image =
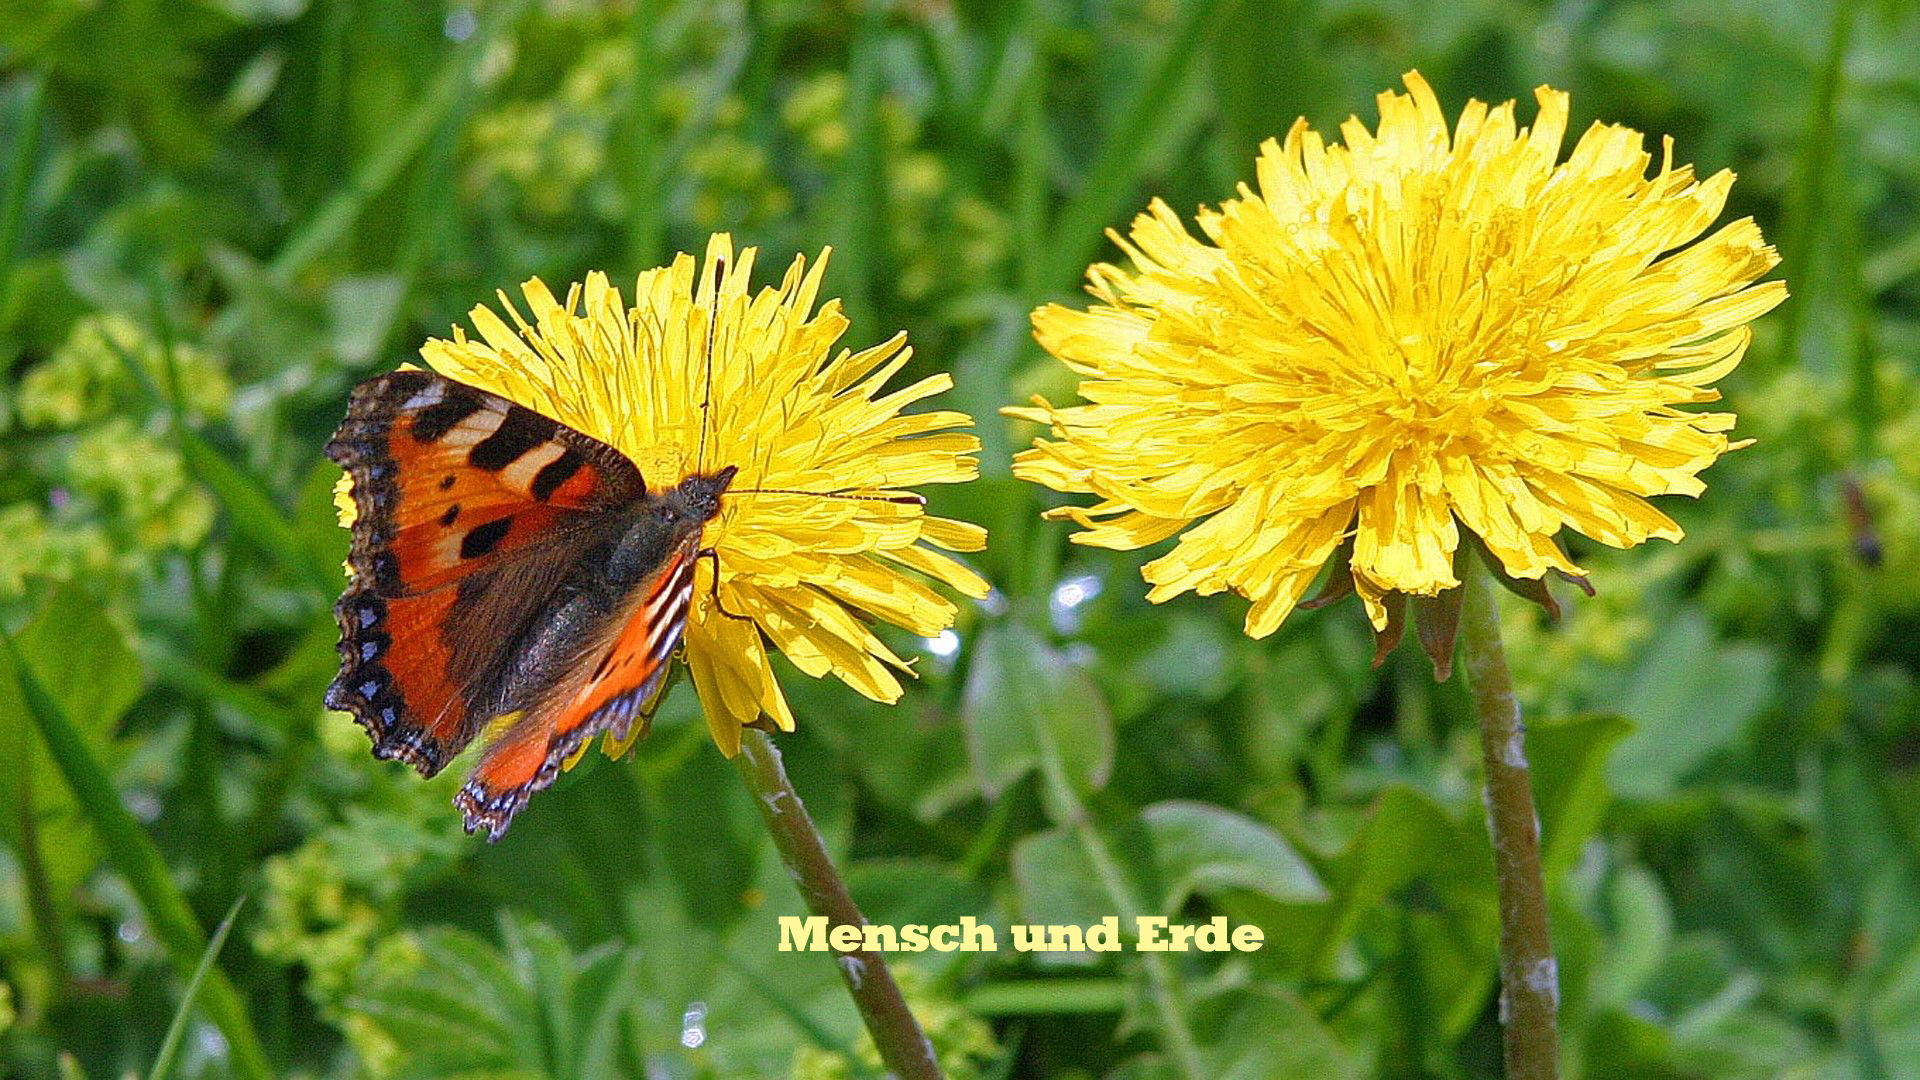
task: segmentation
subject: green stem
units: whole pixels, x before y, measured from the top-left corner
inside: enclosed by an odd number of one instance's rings
[[[827,917],[831,925],[866,926],[866,921],[846,889],[817,830],[784,769],[780,753],[767,733],[751,728],[742,732],[741,749],[733,761],[753,795],[782,859],[810,912]],[[839,955],[837,967],[887,1069],[900,1080],[939,1080],[943,1076],[931,1046],[908,1007],[880,952],[857,950]]]
[[[223,947],[245,900],[244,895],[235,900],[213,935],[183,992],[180,1003],[165,1034],[160,1048],[149,1071],[147,1080],[163,1080],[171,1073],[187,1023],[192,1014],[201,988]]]
[[[1179,1075],[1189,1080],[1198,1080],[1209,1075],[1201,1060],[1196,1040],[1186,1021],[1184,994],[1170,961],[1163,953],[1143,952],[1138,954],[1147,976],[1148,995],[1156,1017],[1160,1038]],[[1069,827],[1087,854],[1098,878],[1123,926],[1138,926],[1141,913],[1122,877],[1117,861],[1105,840],[1084,816]]]
[[[1460,627],[1462,657],[1480,730],[1486,778],[1486,804],[1497,878],[1500,924],[1501,1013],[1505,1030],[1505,1075],[1508,1080],[1553,1080],[1557,1075],[1558,972],[1549,937],[1538,822],[1525,752],[1525,730],[1501,642],[1496,585],[1488,568],[1478,559],[1468,559]]]

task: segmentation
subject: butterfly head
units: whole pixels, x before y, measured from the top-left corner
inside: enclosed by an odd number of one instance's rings
[[[728,466],[711,474],[699,474],[686,478],[666,498],[668,510],[691,527],[702,526],[719,514],[721,495],[726,492],[737,472],[737,466]]]

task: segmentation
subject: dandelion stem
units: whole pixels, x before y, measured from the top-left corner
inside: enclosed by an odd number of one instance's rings
[[[1460,628],[1464,663],[1480,730],[1486,778],[1486,801],[1498,886],[1505,1075],[1508,1080],[1553,1080],[1557,1075],[1557,967],[1548,933],[1547,910],[1538,825],[1524,743],[1524,727],[1501,642],[1495,581],[1481,559],[1469,558]]]
[[[865,926],[866,921],[846,889],[819,834],[784,769],[780,754],[769,736],[755,728],[742,731],[741,752],[733,759],[758,805],[782,859],[810,912],[827,917],[831,925]],[[837,956],[841,975],[888,1071],[900,1080],[940,1080],[942,1074],[931,1047],[889,971],[882,953],[859,950]]]

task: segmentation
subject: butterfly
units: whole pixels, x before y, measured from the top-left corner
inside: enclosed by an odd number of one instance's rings
[[[497,720],[506,719],[454,800],[470,833],[482,830],[497,841],[533,793],[550,786],[570,757],[602,732],[622,739],[651,720],[688,618],[699,559],[714,558],[718,556],[700,542],[737,473],[733,466],[692,474],[668,490],[650,491],[637,467],[617,449],[503,397],[428,371],[404,370],[367,379],[352,390],[347,416],[326,446],[326,454],[350,474],[356,512],[348,561],[353,580],[336,604],[341,669],[326,693],[327,706],[351,713],[371,736],[375,757],[403,761],[430,778]]]

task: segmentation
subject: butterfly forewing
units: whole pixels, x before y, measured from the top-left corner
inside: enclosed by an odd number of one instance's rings
[[[592,536],[606,509],[644,497],[644,485],[631,463],[612,448],[493,394],[423,371],[402,371],[368,380],[354,389],[348,414],[326,450],[352,477],[356,515],[349,563],[354,579],[336,606],[342,667],[326,698],[330,706],[350,711],[371,734],[376,755],[403,760],[430,776],[443,767],[490,718],[475,714],[467,692],[490,681],[489,667],[512,661],[503,650],[571,571],[579,543]]]
[[[328,705],[352,712],[373,738],[375,755],[403,760],[432,776],[499,716],[515,717],[486,750],[456,800],[468,827],[498,839],[531,795],[551,784],[567,760],[598,733],[625,735],[656,706],[687,621],[702,525],[713,516],[734,469],[689,479],[676,489],[650,495],[634,465],[616,450],[521,405],[429,372],[407,371],[374,378],[355,388],[348,415],[326,451],[352,475],[355,509],[350,586],[339,602],[341,672],[328,692]]]

